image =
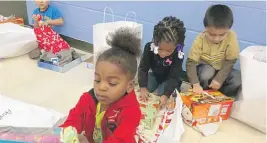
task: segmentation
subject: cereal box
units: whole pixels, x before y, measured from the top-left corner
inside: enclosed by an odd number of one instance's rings
[[[192,90],[188,92],[181,93],[181,97],[185,105],[191,113],[192,115],[192,121],[191,119],[192,125],[197,124],[201,125],[220,121],[220,117],[222,120],[226,120],[229,118],[232,106],[234,99],[233,99],[222,94],[221,92],[212,90],[208,90],[203,93],[205,94],[196,94],[192,92]],[[188,123],[190,119],[186,119]],[[190,113],[185,113],[188,114]]]

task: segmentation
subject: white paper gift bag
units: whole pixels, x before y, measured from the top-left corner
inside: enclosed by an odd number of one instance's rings
[[[124,21],[114,21],[114,15],[112,9],[108,7],[107,6],[104,10],[104,14],[103,23],[100,23],[93,25],[93,38],[94,56],[94,61],[96,61],[97,56],[102,52],[110,48],[107,44],[106,41],[107,36],[108,38],[109,33],[113,32],[117,29],[123,27],[128,27],[133,29],[133,31],[135,31],[138,37],[139,36],[142,40],[142,37],[143,25],[138,23],[134,21],[127,21],[127,18],[129,14],[133,14],[136,18],[136,16],[135,12],[131,11],[126,14],[125,19]],[[106,11],[109,9],[111,12],[113,21],[111,22],[105,22],[106,20]]]
[[[240,64],[242,83],[242,92],[240,95],[242,100],[239,100],[234,103],[231,115],[231,117],[241,121],[265,133],[266,133],[266,58],[266,46],[250,46],[243,50],[240,54]]]
[[[174,112],[172,117],[171,122],[168,126],[159,137],[157,143],[179,143],[180,139],[184,132],[184,129],[182,117],[181,115],[182,111],[183,102],[178,91],[176,89],[175,91],[177,94],[176,100],[176,104]]]

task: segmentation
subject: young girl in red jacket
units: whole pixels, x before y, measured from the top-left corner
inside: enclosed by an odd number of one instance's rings
[[[66,121],[61,127],[63,127],[62,134],[62,140],[67,143],[71,142],[75,142],[106,143],[135,143],[134,137],[141,118],[141,113],[134,89],[134,80],[137,70],[137,58],[141,52],[140,45],[141,47],[141,40],[134,34],[132,29],[122,28],[114,32],[106,42],[112,47],[104,52],[98,57],[95,68],[95,75],[94,88],[82,95],[74,108],[70,110],[69,114]]]

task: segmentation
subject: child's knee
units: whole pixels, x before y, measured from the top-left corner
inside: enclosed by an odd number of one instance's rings
[[[199,75],[199,80],[202,81],[207,81],[211,80],[214,76],[216,71],[212,66],[208,65],[203,65],[199,68],[202,68],[199,70],[198,77]]]
[[[234,88],[240,88],[242,83],[241,78],[242,77],[237,76],[233,77],[233,78],[231,86]]]
[[[231,77],[232,75],[231,85],[233,88],[237,88],[241,87],[242,82],[241,77],[241,73],[239,71],[235,70],[233,70],[230,74]]]
[[[203,72],[199,74],[199,78],[200,82],[210,81],[214,76],[215,72],[216,71],[212,72],[214,71],[205,71],[207,72]]]

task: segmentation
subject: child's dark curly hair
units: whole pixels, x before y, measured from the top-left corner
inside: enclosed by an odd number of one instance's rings
[[[186,30],[184,26],[184,23],[179,19],[175,17],[171,16],[167,17],[166,17],[156,25],[154,27],[153,38],[153,42],[157,45],[162,41],[168,42],[172,42],[176,45],[179,44],[184,45],[185,34]]]
[[[97,60],[96,64],[101,61],[108,61],[115,64],[119,65],[126,74],[130,74],[130,77],[133,79],[135,77],[137,70],[137,59],[140,55],[141,51],[141,38],[137,37],[137,33],[134,32],[135,30],[131,28],[123,27],[124,28],[120,28],[113,33],[110,33],[106,40],[108,45],[112,47],[100,54]]]

